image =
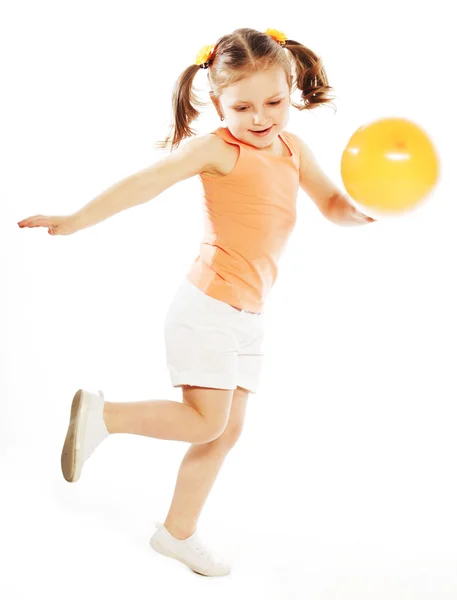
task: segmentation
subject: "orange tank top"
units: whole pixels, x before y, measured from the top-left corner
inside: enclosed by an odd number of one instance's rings
[[[218,176],[199,175],[203,185],[204,205],[204,235],[200,245],[200,254],[194,261],[186,278],[208,295],[238,308],[253,312],[261,312],[266,298],[277,278],[278,262],[296,222],[296,201],[299,184],[299,150],[291,136],[284,132],[279,135],[290,156],[275,156],[236,139],[227,128],[219,128],[211,133],[221,137],[225,142],[239,147],[239,157],[231,174]]]

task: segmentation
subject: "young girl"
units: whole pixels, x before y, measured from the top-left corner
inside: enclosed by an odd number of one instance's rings
[[[198,255],[176,293],[167,314],[165,326],[166,356],[173,387],[182,386],[183,402],[160,400],[141,402],[105,402],[103,395],[79,390],[72,400],[70,422],[62,453],[62,472],[68,482],[78,481],[84,462],[109,434],[126,433],[191,443],[180,468],[172,502],[164,524],[158,523],[150,544],[160,554],[177,559],[198,573],[211,576],[228,574],[231,567],[214,559],[196,535],[198,519],[225,458],[241,434],[249,393],[256,393],[262,364],[263,308],[266,299],[277,277],[278,261],[296,222],[296,194],[300,185],[327,219],[342,225],[370,223],[373,219],[360,213],[321,170],[308,147],[298,136],[286,131],[290,103],[299,110],[310,109],[330,101],[327,77],[320,59],[312,51],[276,30],[258,31],[244,27],[220,38],[215,45],[202,47],[193,65],[187,68],[178,79],[173,94],[174,124],[167,139],[159,144],[163,149],[171,142],[171,155],[115,185],[71,216],[33,216],[18,223],[20,227],[47,227],[50,235],[66,235],[95,224],[124,209],[147,202],[177,182],[198,174],[203,184],[205,209],[205,233]],[[199,115],[193,104],[203,105],[193,96],[193,79],[200,69],[208,69],[210,97],[219,116],[226,126],[192,139],[175,152],[184,138],[194,136],[189,124]],[[293,104],[290,94],[297,88],[301,91],[301,104]]]

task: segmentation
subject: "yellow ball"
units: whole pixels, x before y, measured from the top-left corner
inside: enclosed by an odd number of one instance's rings
[[[426,133],[411,121],[400,118],[385,118],[368,124],[358,129],[350,139],[343,153],[341,163],[341,176],[347,192],[354,200],[364,206],[389,212],[405,211],[414,207],[428,196],[437,182],[439,174],[439,161],[433,145]]]

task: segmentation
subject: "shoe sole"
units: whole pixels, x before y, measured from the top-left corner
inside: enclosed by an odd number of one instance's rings
[[[70,421],[61,456],[61,463],[62,473],[65,479],[69,482],[74,482],[78,481],[81,471],[80,457],[81,453],[81,445],[78,440],[85,429],[87,420],[87,410],[83,410],[83,390],[79,389],[76,393],[73,399],[71,408]]]
[[[227,575],[228,573],[213,575],[201,571],[195,566],[185,561],[181,558],[165,548],[154,538],[151,538],[149,543],[152,548],[159,553],[164,556],[175,559],[189,568],[194,572],[200,575],[211,577]]]

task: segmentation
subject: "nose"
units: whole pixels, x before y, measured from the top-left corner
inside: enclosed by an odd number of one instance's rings
[[[262,112],[258,111],[260,112],[256,112],[253,117],[253,125],[260,126],[258,125],[263,125],[266,121],[265,115]]]

